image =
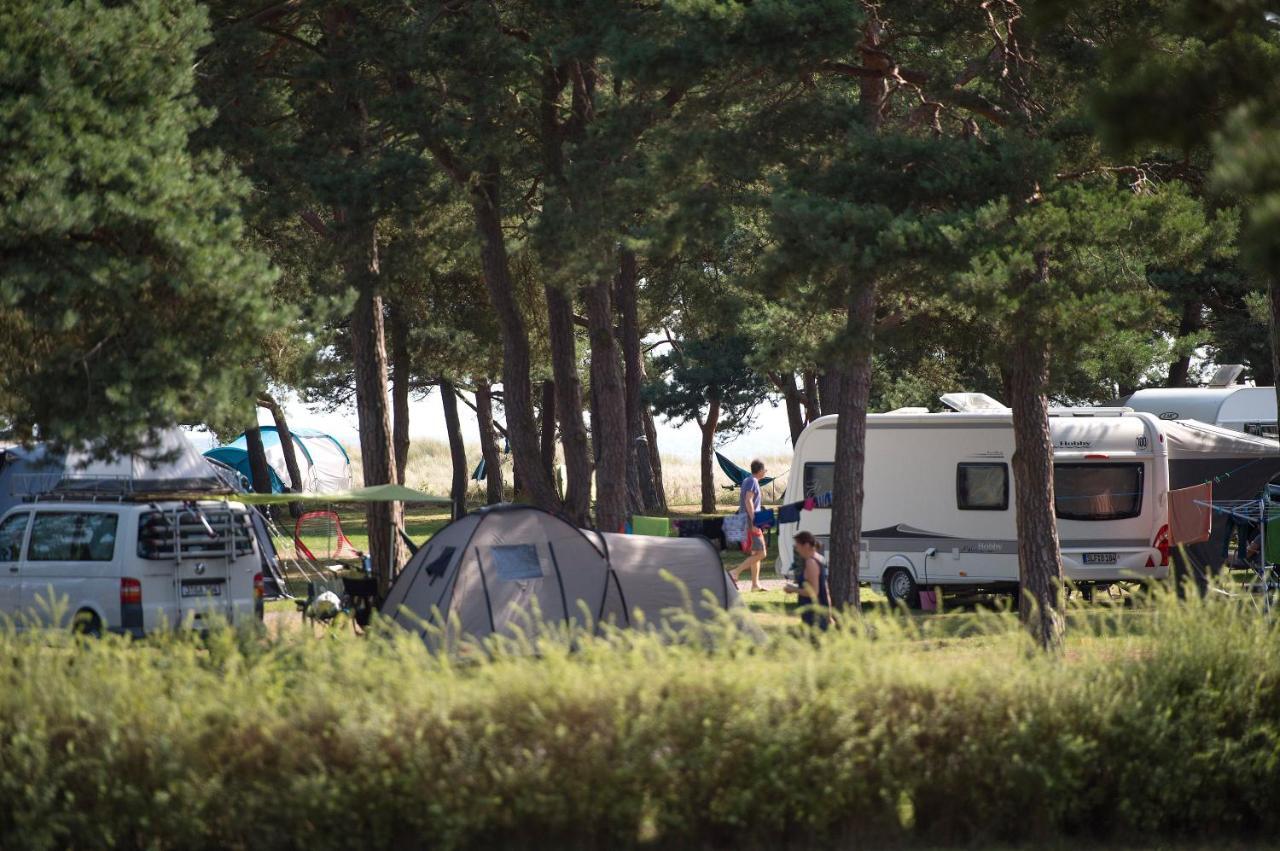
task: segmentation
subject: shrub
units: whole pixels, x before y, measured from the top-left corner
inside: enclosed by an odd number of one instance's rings
[[[1231,602],[1187,603],[1163,599],[1155,609],[1078,622],[1064,658],[1032,653],[1008,615],[925,618],[870,617],[856,630],[824,637],[786,636],[764,646],[735,638],[728,623],[674,637],[640,633],[539,640],[535,647],[486,646],[452,658],[432,656],[412,633],[386,628],[365,639],[277,640],[225,630],[196,638],[78,640],[61,634],[0,632],[0,825],[0,846],[35,848],[394,847],[399,848],[704,846],[771,847],[784,841],[853,844],[1126,839],[1194,835],[1243,838],[1268,835],[1280,827],[1273,789],[1280,753],[1280,659],[1271,622]]]

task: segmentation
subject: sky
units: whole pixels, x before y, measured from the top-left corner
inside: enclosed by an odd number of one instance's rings
[[[791,451],[785,407],[779,402],[776,407],[765,401],[758,409],[754,429],[717,448],[741,466],[746,466],[753,457],[789,455]],[[284,401],[290,427],[309,427],[328,432],[349,447],[358,448],[358,427],[355,408],[333,412],[307,407],[294,396]],[[412,400],[410,408],[410,439],[447,440],[442,406],[438,392],[433,392],[425,398]],[[677,427],[657,417],[655,423],[662,455],[697,459],[702,436],[696,422]],[[466,405],[459,405],[459,414],[465,441],[469,444],[478,443],[478,427],[474,413]],[[211,437],[197,434],[192,436],[201,452],[215,444]],[[272,424],[270,413],[258,408],[259,422],[264,425]]]

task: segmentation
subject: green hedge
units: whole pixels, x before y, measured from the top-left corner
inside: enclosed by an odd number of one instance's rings
[[[367,639],[283,640],[219,631],[206,639],[80,641],[49,633],[0,634],[0,848],[479,847],[774,846],[782,840],[842,845],[1183,836],[1266,838],[1280,826],[1276,784],[1280,759],[1280,636],[1262,617],[1229,603],[1181,605],[1162,600],[1156,609],[1078,625],[1064,658],[1031,653],[1008,617],[873,619],[859,635],[777,639],[763,646],[722,634],[679,643],[631,634],[605,640],[543,641],[535,653],[436,659],[416,637],[389,630]]]

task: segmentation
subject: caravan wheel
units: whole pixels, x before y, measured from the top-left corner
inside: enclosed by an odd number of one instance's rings
[[[915,581],[909,571],[901,567],[896,567],[887,572],[884,579],[883,587],[891,605],[905,604],[909,609],[918,609],[920,605],[918,589]]]

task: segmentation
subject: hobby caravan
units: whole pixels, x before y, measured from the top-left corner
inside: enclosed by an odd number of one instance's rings
[[[1012,460],[1014,441],[1011,411],[984,397],[991,404],[955,413],[926,413],[915,409],[868,415],[860,573],[862,580],[892,598],[914,604],[917,588],[938,586],[951,590],[1013,590],[1019,577]],[[1080,584],[1165,578],[1170,570],[1168,491],[1220,478],[1213,499],[1253,497],[1280,471],[1280,444],[1194,421],[1161,421],[1157,416],[1121,408],[1078,408],[1051,411],[1050,432],[1054,447],[1055,500],[1065,575]],[[827,415],[810,424],[797,441],[784,503],[791,504],[832,491],[837,417]],[[833,509],[813,507],[779,528],[779,573],[789,568],[794,533],[808,529],[826,546]],[[1210,541],[1192,548],[1189,557],[1201,567],[1212,564],[1227,532],[1216,520]]]

